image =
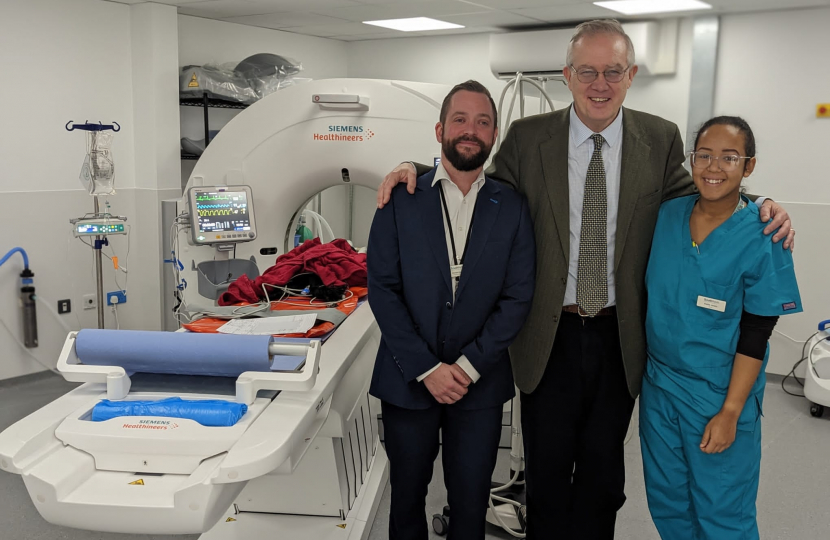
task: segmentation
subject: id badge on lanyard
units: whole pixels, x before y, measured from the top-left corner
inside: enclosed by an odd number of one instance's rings
[[[443,185],[439,182],[439,191],[450,238],[450,244],[453,257],[450,266],[450,272],[451,278],[456,280],[456,284],[459,280],[462,273],[464,260],[469,242],[475,216],[475,206],[473,212],[467,232],[464,249],[460,259],[458,259],[456,249],[453,231],[453,227],[446,201]]]

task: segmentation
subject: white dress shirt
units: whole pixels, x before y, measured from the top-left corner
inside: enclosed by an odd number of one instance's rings
[[[569,203],[570,216],[569,223],[570,231],[569,268],[563,305],[577,304],[577,279],[584,193],[588,167],[594,150],[593,133],[578,117],[572,105],[570,113],[568,159]],[[600,133],[605,141],[602,148],[602,156],[606,179],[607,209],[607,272],[608,306],[615,305],[615,279],[614,268],[615,244],[620,186],[622,143],[622,122],[623,110],[621,109],[614,121]]]
[[[453,263],[453,252],[451,244],[453,238],[455,245],[455,252],[460,262],[461,257],[464,252],[478,193],[484,182],[484,174],[482,170],[466,195],[451,181],[445,168],[439,162],[431,187],[436,190],[439,182],[443,188],[450,220],[448,225],[442,204],[441,213],[443,217],[448,256],[451,266]],[[456,362],[470,378],[475,383],[481,376],[467,358],[463,354]],[[416,378],[420,382],[439,367],[440,363]],[[454,299],[458,282],[454,277],[451,281],[453,289],[453,297]],[[450,236],[449,227],[453,229],[453,237]]]

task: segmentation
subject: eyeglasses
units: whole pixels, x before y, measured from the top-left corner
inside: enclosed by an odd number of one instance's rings
[[[729,172],[738,168],[743,159],[751,159],[751,157],[734,155],[714,156],[706,152],[690,152],[690,157],[692,166],[699,169],[705,169],[710,167],[713,161],[717,161],[719,169],[725,172]]]
[[[622,70],[616,69],[608,69],[602,72],[587,68],[578,70],[572,66],[569,67],[576,75],[578,80],[583,83],[592,83],[597,79],[600,73],[602,73],[607,83],[617,83],[621,81],[626,73],[630,68],[630,66]]]

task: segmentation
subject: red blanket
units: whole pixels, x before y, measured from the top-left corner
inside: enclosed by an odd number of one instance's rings
[[[254,304],[265,297],[262,288],[262,284],[285,286],[291,278],[302,272],[310,272],[319,276],[325,286],[367,287],[366,254],[359,254],[342,238],[322,245],[318,237],[306,242],[289,252],[278,257],[275,265],[266,270],[261,276],[252,281],[245,275],[241,276],[229,286],[228,290],[220,296],[218,302],[220,306],[232,305],[243,302]]]

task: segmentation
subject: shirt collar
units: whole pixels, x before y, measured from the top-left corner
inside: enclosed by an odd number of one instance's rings
[[[573,106],[571,106],[570,115],[570,134],[571,140],[575,142],[576,146],[579,146],[588,140],[594,132],[587,127],[579,118]],[[614,147],[620,140],[622,133],[622,121],[623,111],[622,107],[613,122],[600,133],[606,142],[610,147]]]
[[[441,180],[445,180],[451,182],[450,177],[443,165],[440,161],[437,166],[434,178],[430,187],[434,187],[437,182]],[[473,185],[478,185],[479,189],[482,182],[483,184],[485,177],[484,170],[483,167]]]

